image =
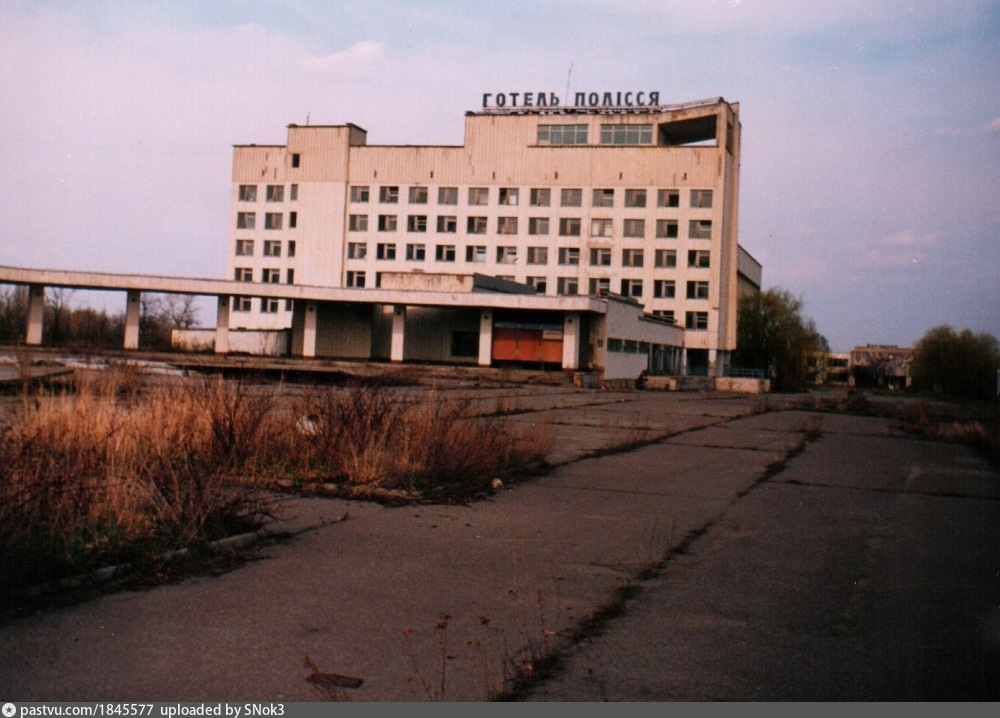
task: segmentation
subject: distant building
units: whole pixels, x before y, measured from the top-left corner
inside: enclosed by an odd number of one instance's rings
[[[846,386],[851,383],[850,358],[850,353],[846,352],[841,353],[833,352],[814,352],[808,358],[808,370],[814,384],[821,385],[833,385]]]
[[[850,354],[850,369],[853,384],[859,386],[874,386],[892,389],[903,389],[911,386],[910,370],[914,354],[914,348],[903,348],[893,345],[866,345],[855,347]]]
[[[536,295],[518,295],[510,309],[496,308],[488,334],[481,318],[453,316],[463,327],[435,335],[448,341],[433,350],[424,343],[417,353],[444,361],[461,360],[482,337],[491,336],[490,363],[504,357],[506,324],[532,325],[545,336],[544,310],[557,298],[618,295],[677,331],[677,357],[663,360],[681,373],[722,375],[736,346],[737,295],[760,287],[760,264],[737,245],[740,136],[739,107],[720,98],[676,105],[659,105],[658,93],[578,94],[578,107],[563,106],[542,95],[520,93],[484,98],[484,108],[466,114],[465,144],[458,146],[369,146],[366,131],[358,126],[289,126],[283,145],[236,145],[233,156],[231,229],[228,236],[229,277],[238,282],[375,290],[406,286],[406,291],[428,291],[452,281],[437,275],[484,275],[534,287]],[[366,321],[371,358],[389,357],[396,306],[380,301],[352,304],[351,316],[321,310],[319,330],[307,304],[256,292],[250,285],[244,295],[232,297],[229,323],[232,329],[292,330],[292,353],[303,352],[302,327],[330,336]],[[614,336],[595,331],[577,338],[580,355],[568,363],[584,365],[612,347]],[[428,326],[430,309],[403,313],[411,338]],[[629,339],[628,348],[653,363],[653,343]],[[304,345],[321,357],[344,346],[332,341]],[[454,331],[469,333],[455,340]]]

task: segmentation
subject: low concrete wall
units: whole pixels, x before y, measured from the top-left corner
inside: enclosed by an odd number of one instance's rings
[[[697,376],[645,376],[640,383],[641,387],[648,390],[673,391],[711,391],[715,389],[715,379],[711,377]]]
[[[727,377],[719,377],[715,379],[715,390],[719,392],[725,392],[747,394],[761,394],[770,392],[770,380],[764,379]]]
[[[286,330],[263,330],[259,331],[230,329],[228,333],[229,353],[241,353],[265,356],[287,356],[289,352],[290,332]],[[214,351],[216,330],[202,329],[192,330],[173,330],[171,340],[172,347],[184,351],[196,352],[201,351]]]

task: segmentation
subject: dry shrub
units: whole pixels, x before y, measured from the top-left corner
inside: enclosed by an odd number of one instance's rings
[[[359,386],[342,389],[328,389],[309,396],[299,406],[299,431],[309,438],[303,473],[308,476],[335,480],[352,485],[384,489],[402,489],[440,497],[468,496],[488,490],[492,479],[523,470],[542,460],[549,447],[544,436],[537,433],[531,436],[518,431],[506,416],[476,416],[469,401],[456,401],[434,397],[419,403],[410,395],[382,386]]]
[[[249,437],[255,436],[251,423],[263,424],[269,414],[255,403],[253,411],[234,411],[242,406],[238,387],[167,385],[140,392],[122,392],[119,377],[81,383],[76,392],[57,395],[37,394],[23,401],[0,442],[0,587],[4,592],[102,564],[141,558],[143,554],[216,538],[258,524],[267,511],[260,489],[240,474],[256,455]]]

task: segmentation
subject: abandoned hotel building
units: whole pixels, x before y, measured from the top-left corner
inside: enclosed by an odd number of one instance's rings
[[[482,108],[466,113],[463,146],[371,145],[364,129],[354,125],[289,125],[284,145],[236,145],[233,151],[228,279],[122,284],[134,302],[139,291],[198,293],[218,296],[217,326],[211,334],[216,352],[233,351],[240,334],[252,332],[286,336],[286,351],[293,356],[489,365],[517,364],[596,372],[608,378],[634,378],[643,373],[724,375],[736,343],[737,296],[760,287],[761,266],[737,244],[740,153],[739,106],[719,98],[661,106],[658,93],[578,93],[572,107],[542,93],[484,94]],[[39,277],[32,284],[71,283],[66,277]]]

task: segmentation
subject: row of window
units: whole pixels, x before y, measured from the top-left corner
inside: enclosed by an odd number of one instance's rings
[[[543,246],[526,247],[526,265],[548,265],[550,256],[550,248]],[[644,249],[622,249],[621,254],[621,267],[644,267],[646,253]],[[555,252],[559,265],[572,266],[581,264],[581,249],[576,247],[561,247]],[[656,249],[652,253],[655,268],[677,267],[677,250]],[[590,248],[589,253],[589,266],[612,266],[612,248]],[[689,250],[687,255],[689,268],[710,268],[710,250]],[[470,245],[465,247],[465,261],[473,263],[488,263],[488,247],[481,245]],[[518,248],[514,246],[498,246],[495,250],[495,262],[499,264],[515,264],[518,260]],[[427,257],[427,245],[420,243],[406,243],[405,248],[405,259],[409,261],[424,261]],[[435,245],[435,260],[441,262],[455,262],[457,257],[457,245]],[[377,260],[391,261],[398,258],[396,243],[377,243],[375,256]],[[368,258],[368,243],[350,241],[347,248],[348,259],[363,260]]]
[[[281,283],[281,270],[277,268],[263,268],[261,271],[261,277],[260,281],[263,283]],[[253,269],[245,267],[237,267],[234,271],[234,281],[243,282],[253,282]],[[294,269],[290,268],[286,270],[286,284],[294,284]]]
[[[238,191],[239,201],[244,202],[256,202],[258,197],[258,186],[251,184],[241,184]],[[266,185],[265,192],[265,197],[267,202],[284,202],[285,190],[284,185]],[[296,201],[298,192],[298,184],[291,184],[289,188],[289,197],[290,201]]]
[[[268,314],[274,314],[279,312],[282,300],[271,297],[261,297],[259,300],[259,308],[261,313]],[[253,307],[253,301],[251,297],[243,296],[233,297],[232,304],[232,311],[242,313],[247,312],[251,312]],[[293,300],[287,299],[284,302],[285,311],[292,311],[293,305]]]
[[[265,240],[263,243],[263,256],[268,257],[282,257],[283,242],[279,240]],[[255,250],[255,241],[248,239],[237,239],[235,247],[235,256],[254,256]],[[286,256],[292,258],[296,257],[296,241],[292,240],[284,243]]]
[[[257,212],[237,212],[237,230],[252,230],[256,229]],[[264,213],[264,229],[269,230],[281,230],[284,228],[283,213]],[[288,212],[288,228],[293,229],[297,227],[297,212]]]
[[[602,124],[600,128],[600,145],[647,145],[652,144],[653,136],[653,124]],[[538,145],[588,145],[589,126],[585,124],[541,124],[537,126],[536,140]]]
[[[560,207],[582,207],[584,194],[582,188],[564,188],[559,191]],[[663,208],[676,208],[680,206],[680,191],[676,189],[658,189],[656,193],[656,206]],[[592,207],[614,207],[617,189],[613,188],[592,189]],[[648,189],[624,189],[624,207],[643,208],[647,206]],[[552,203],[552,188],[531,188],[529,192],[529,207],[549,207]],[[690,208],[711,208],[713,201],[713,189],[692,189],[690,193]],[[470,187],[467,191],[467,205],[472,206],[486,206],[490,204],[490,187]],[[518,187],[499,187],[497,191],[497,204],[501,206],[518,206],[521,193]],[[397,204],[400,200],[400,186],[378,186],[378,202],[384,204]],[[437,193],[437,204],[442,205],[458,205],[459,187],[439,187]],[[413,186],[408,188],[408,204],[428,204],[430,191],[426,186]],[[371,188],[366,185],[352,185],[349,191],[350,203],[368,203],[371,198]]]
[[[712,220],[689,220],[688,225],[688,239],[711,239]],[[645,219],[624,219],[621,236],[629,238],[645,238],[647,223]],[[615,237],[613,219],[595,218],[590,221],[590,237]],[[676,219],[655,220],[655,238],[679,238],[679,224]],[[583,219],[578,218],[559,218],[558,236],[581,236]],[[551,222],[549,217],[529,217],[527,227],[529,236],[549,236]],[[517,235],[519,230],[519,217],[496,217],[496,233],[500,235]],[[471,216],[466,218],[466,234],[487,234],[489,218],[484,216]],[[406,215],[406,231],[412,233],[426,233],[428,229],[428,217],[424,215]],[[436,221],[436,232],[443,234],[455,234],[458,229],[458,218],[454,216],[437,216]],[[377,215],[377,232],[399,232],[399,219],[397,215]],[[348,230],[352,232],[368,232],[370,227],[369,215],[351,214],[348,219]]]

